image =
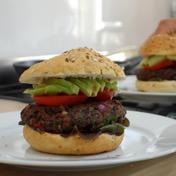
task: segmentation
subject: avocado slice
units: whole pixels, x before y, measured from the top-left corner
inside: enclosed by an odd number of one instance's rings
[[[117,82],[115,81],[111,82],[109,81],[105,81],[106,84],[105,85],[106,88],[109,89],[113,90],[117,90]]]
[[[117,88],[117,83],[116,81],[112,81],[100,79],[86,78],[72,78],[60,79],[54,78],[50,78],[48,79],[43,81],[43,83],[39,85],[33,85],[33,89],[28,89],[23,93],[28,93],[34,95],[50,94],[65,93],[70,95],[73,94],[78,94],[80,90],[81,91],[86,95],[90,97],[93,96],[97,96],[97,95],[99,91],[103,91],[105,87],[106,88],[116,90]]]
[[[51,78],[49,79],[44,81],[44,83],[48,85],[48,84],[51,85],[58,85],[63,87],[68,90],[69,93],[72,94],[78,94],[79,92],[79,87],[68,80],[62,79]]]
[[[165,59],[165,57],[161,56],[152,56],[148,58],[148,66],[152,66],[155,65]]]
[[[166,57],[171,60],[176,61],[176,56],[172,55]]]
[[[35,96],[36,95],[41,95],[48,94],[48,95],[61,93],[65,93],[70,95],[73,94],[78,94],[79,92],[79,90],[75,89],[70,88],[72,87],[66,87],[59,85],[46,85],[46,86],[30,89],[25,90],[24,94],[25,93],[31,94]]]
[[[72,78],[68,79],[71,80],[69,81],[77,85],[84,94],[88,96],[91,96],[93,91],[90,84],[86,81],[82,81],[84,80],[80,78]]]
[[[34,95],[38,95],[49,94],[55,94],[59,93],[63,91],[62,87],[53,85],[48,85],[48,86],[36,88],[31,89],[27,89],[23,92],[26,93]]]
[[[148,67],[155,65],[163,60],[165,60],[166,57],[168,60],[176,61],[176,56],[172,55],[173,56],[167,55],[168,56],[162,55],[164,56],[158,55],[153,55],[155,56],[150,56],[142,59],[142,60],[139,65],[141,67],[146,66],[150,66]]]
[[[140,66],[151,66],[155,65],[163,60],[164,60],[165,57],[163,56],[149,56],[151,57],[143,58],[140,64]]]
[[[93,79],[83,79],[85,78],[81,79],[82,82],[83,80],[83,82],[88,84],[88,85],[92,90],[92,95],[90,96],[97,96],[97,95],[101,88],[101,85],[97,80]]]
[[[106,84],[104,80],[100,79],[96,79],[96,81],[100,84],[101,88],[100,86],[100,91],[103,91],[105,87]]]

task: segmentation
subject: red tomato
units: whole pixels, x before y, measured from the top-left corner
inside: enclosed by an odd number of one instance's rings
[[[159,70],[166,67],[173,65],[176,63],[175,61],[167,60],[167,59],[160,62],[155,65],[148,67],[150,66],[144,66],[144,69],[149,70]]]
[[[111,100],[114,94],[115,93],[111,90],[106,89],[103,91],[98,93],[96,97],[95,98],[96,100],[101,101]]]
[[[84,102],[88,97],[82,94],[78,94],[80,95],[49,95],[33,96],[33,100],[38,104],[50,106],[68,105],[78,104]]]

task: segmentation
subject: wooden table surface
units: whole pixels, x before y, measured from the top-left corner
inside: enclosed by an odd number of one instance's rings
[[[37,176],[48,176],[53,175],[72,176],[76,176],[81,175],[90,176],[88,175],[95,176],[99,176],[97,175],[106,176],[118,176],[116,175],[123,176],[172,176],[176,176],[176,153],[167,156],[155,159],[127,164],[111,168],[100,170],[89,171],[75,172],[55,172],[32,170],[25,168],[21,168],[21,167],[4,164],[0,164],[0,176],[30,176],[28,175]],[[0,101],[0,112],[5,112],[10,111],[21,110],[26,104],[21,103],[13,101],[1,100]]]

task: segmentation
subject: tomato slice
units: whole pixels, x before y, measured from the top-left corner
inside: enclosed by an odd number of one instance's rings
[[[106,89],[103,91],[98,93],[96,97],[95,98],[96,100],[101,101],[111,100],[114,94],[114,91]]]
[[[157,70],[168,67],[169,66],[174,65],[176,62],[174,61],[172,61],[167,59],[165,60],[164,60],[160,62],[155,65],[151,66],[144,66],[144,69],[149,70]]]
[[[33,96],[33,100],[38,104],[50,106],[69,105],[72,105],[81,103],[85,101],[88,97],[87,96],[83,94],[78,94],[80,95],[47,95]]]

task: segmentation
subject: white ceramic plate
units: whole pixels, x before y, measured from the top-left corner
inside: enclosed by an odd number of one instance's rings
[[[61,170],[72,170],[95,169],[115,166],[116,165],[137,161],[150,159],[166,155],[171,153],[176,152],[176,121],[165,117],[146,113],[132,111],[128,111],[127,116],[131,122],[131,126],[126,129],[125,137],[120,147],[114,151],[101,154],[86,156],[66,156],[46,154],[38,152],[32,149],[26,142],[23,138],[22,133],[22,126],[17,125],[20,118],[19,112],[0,113],[0,118],[0,162],[14,165],[44,169]]]
[[[176,103],[176,93],[172,93],[150,92],[146,92],[138,91],[135,86],[136,78],[136,76],[134,75],[129,75],[131,76],[127,76],[126,79],[119,81],[119,88],[120,92],[119,93],[121,97],[127,100],[132,101],[148,101],[156,103],[159,102],[160,104],[162,100],[164,100],[163,103]]]

